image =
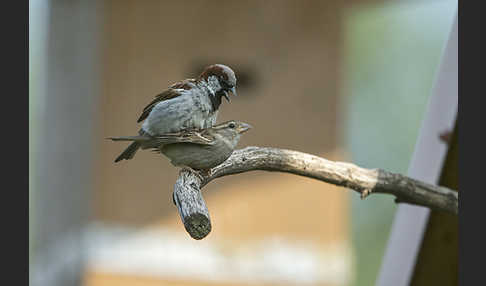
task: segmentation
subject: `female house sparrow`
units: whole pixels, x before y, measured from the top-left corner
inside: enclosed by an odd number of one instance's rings
[[[209,65],[196,79],[187,79],[176,83],[160,94],[156,96],[154,100],[145,107],[137,122],[145,120],[139,132],[139,135],[146,136],[154,136],[162,134],[181,131],[185,129],[200,129],[212,127],[215,123],[218,114],[218,110],[223,96],[229,101],[228,91],[231,91],[236,97],[236,77],[233,71],[227,66],[220,64]],[[124,159],[132,159],[136,152],[140,147],[140,142],[135,141],[119,156],[116,158],[115,163]]]
[[[203,130],[188,130],[170,134],[165,134],[153,137],[145,136],[133,136],[109,138],[115,141],[132,141],[139,144],[142,149],[147,149],[152,148],[158,153],[162,153],[169,158],[174,166],[178,166],[189,167],[196,170],[208,170],[224,162],[233,152],[242,134],[252,128],[249,124],[242,122],[231,120]]]

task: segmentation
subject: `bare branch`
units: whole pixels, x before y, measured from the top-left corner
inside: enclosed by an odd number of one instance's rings
[[[209,212],[200,191],[201,178],[200,176],[188,171],[185,172],[181,171],[180,175],[176,182],[174,189],[174,202],[177,207],[185,228],[188,233],[195,239],[203,239],[211,230],[211,223],[209,217]]]
[[[307,177],[355,190],[364,198],[371,194],[382,193],[394,195],[397,202],[409,203],[424,206],[432,209],[446,211],[456,214],[458,213],[458,195],[457,191],[419,181],[402,175],[389,172],[379,169],[365,169],[350,163],[330,161],[320,157],[296,151],[275,148],[261,147],[248,147],[243,149],[235,150],[229,159],[220,165],[212,169],[207,173],[195,173],[186,169],[181,170],[179,181],[175,184],[174,194],[178,201],[183,199],[182,195],[189,188],[193,194],[200,193],[200,189],[216,178],[256,170],[285,172]],[[182,215],[182,210],[178,205],[184,224],[190,226],[191,222],[185,221]],[[181,178],[190,179],[191,184],[184,184]],[[204,213],[194,210],[183,210],[187,213]],[[204,234],[199,233],[197,237],[203,238]],[[206,212],[209,225],[209,216],[205,207]],[[188,208],[191,204],[186,204]],[[209,228],[206,234],[210,232]]]

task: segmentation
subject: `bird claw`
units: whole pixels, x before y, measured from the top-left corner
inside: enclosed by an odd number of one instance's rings
[[[212,172],[212,170],[210,169],[206,169],[204,170],[200,170],[200,174],[201,174],[205,177],[210,177]]]
[[[204,178],[200,171],[192,169],[191,167],[185,166],[181,168],[183,169],[181,170],[185,170],[198,176],[201,181],[205,180],[204,179]]]

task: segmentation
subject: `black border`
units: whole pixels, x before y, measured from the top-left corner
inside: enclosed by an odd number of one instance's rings
[[[484,177],[482,163],[482,158],[478,155],[483,152],[485,144],[482,139],[484,130],[483,105],[480,101],[484,95],[484,86],[480,86],[484,81],[484,72],[478,55],[484,54],[485,48],[482,40],[477,37],[483,33],[484,23],[483,9],[479,7],[469,7],[469,13],[465,17],[463,1],[458,1],[458,25],[459,29],[458,38],[458,62],[459,66],[458,79],[458,104],[459,144],[459,197],[459,285],[480,285],[484,278],[484,263],[481,257],[486,239],[484,233],[484,200],[478,196],[485,196],[481,181],[477,179]],[[478,67],[475,71],[471,70],[466,72],[464,68],[467,64]],[[478,99],[478,103],[474,105],[467,103],[472,99]],[[464,110],[469,104],[469,107],[475,106],[478,110]],[[474,117],[469,120],[469,124],[465,124],[465,117]],[[470,44],[464,44],[466,37],[470,39]],[[476,11],[478,15],[472,15],[471,11]],[[478,3],[467,1],[468,4]]]
[[[29,189],[29,100],[29,79],[28,75],[29,67],[29,16],[29,1],[13,1],[4,6],[1,20],[2,34],[5,38],[2,42],[2,55],[5,63],[2,84],[3,95],[2,116],[3,127],[7,127],[2,140],[3,178],[7,179],[2,190],[3,196],[2,211],[1,211],[4,222],[2,236],[7,239],[3,244],[3,249],[7,250],[6,265],[2,281],[17,281],[13,284],[28,285],[29,240],[28,235]],[[4,160],[7,155],[9,160]]]

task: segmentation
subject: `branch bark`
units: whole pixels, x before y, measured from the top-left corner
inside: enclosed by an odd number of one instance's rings
[[[330,161],[320,157],[296,151],[265,147],[247,147],[243,149],[235,150],[229,159],[220,165],[213,168],[208,173],[197,173],[187,169],[181,170],[180,176],[175,185],[174,192],[174,198],[187,231],[196,239],[200,239],[206,236],[210,231],[210,226],[209,214],[203,200],[193,208],[194,204],[186,203],[188,199],[192,200],[200,194],[200,189],[216,178],[256,170],[284,172],[316,179],[325,182],[352,189],[361,194],[362,199],[371,194],[380,193],[395,195],[397,203],[409,203],[458,214],[458,192],[447,188],[426,183],[398,174],[379,169],[365,169],[350,163]],[[198,219],[196,224],[187,216],[182,216],[183,213],[187,214],[191,213]],[[209,225],[201,231],[201,225]],[[193,236],[192,232],[197,233],[197,237]],[[196,225],[193,229],[187,226]],[[191,196],[187,196],[190,192]]]

